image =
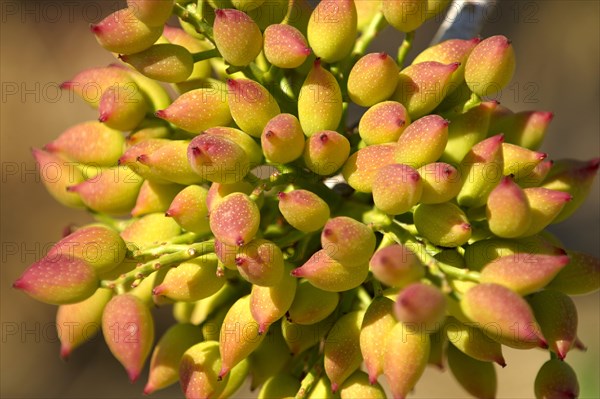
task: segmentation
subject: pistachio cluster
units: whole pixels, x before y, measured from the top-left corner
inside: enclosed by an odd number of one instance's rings
[[[108,347],[135,382],[150,357],[150,368],[144,393],[149,394],[179,381],[186,398],[230,398],[248,377],[261,398],[384,398],[383,377],[393,398],[404,398],[413,390],[428,364],[448,369],[469,394],[486,399],[496,395],[496,364],[504,368],[503,346],[521,349],[544,348],[550,355],[534,382],[537,398],[577,397],[577,376],[564,360],[570,350],[584,347],[577,337],[577,312],[570,296],[589,293],[599,289],[600,264],[597,258],[564,249],[559,239],[543,229],[568,218],[589,194],[600,161],[550,160],[539,150],[553,115],[542,111],[514,112],[489,99],[509,83],[516,67],[513,46],[505,36],[448,40],[423,50],[408,67],[403,65],[415,31],[426,20],[442,12],[447,0],[321,0],[314,10],[303,0],[128,0],[128,5],[90,28],[102,47],[118,56],[115,64],[85,70],[61,85],[98,110],[98,120],[79,123],[33,154],[48,192],[62,204],[91,211],[98,223],[76,228],[22,274],[13,286],[42,302],[58,305],[57,326],[74,326],[72,334],[61,334],[62,358],[91,338],[90,325],[102,331]],[[406,35],[397,57],[366,51],[371,41],[387,24]],[[175,323],[155,344],[153,306],[172,306]],[[362,107],[364,113],[355,127],[347,124],[349,103]],[[52,166],[59,176],[43,173]],[[165,24],[176,19],[180,27]]]

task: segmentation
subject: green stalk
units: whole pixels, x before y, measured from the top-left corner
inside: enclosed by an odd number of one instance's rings
[[[196,258],[206,254],[214,252],[214,240],[192,244],[176,252],[165,254],[156,259],[140,265],[133,270],[125,274],[114,280],[101,280],[100,286],[106,288],[115,289],[122,292],[126,288],[130,287],[133,282],[138,279],[142,279],[157,270],[163,267],[170,267],[188,260]]]
[[[372,302],[372,298],[363,286],[362,286],[358,288],[357,297],[362,305],[363,305],[366,310]],[[374,282],[377,279],[373,279]]]
[[[405,59],[408,53],[412,48],[412,44],[414,39],[415,33],[414,31],[410,32],[407,32],[403,41],[398,51],[398,54],[397,59],[399,67],[402,68],[404,64]]]
[[[193,59],[194,63],[205,60],[213,58],[220,57],[221,55],[217,48],[208,50],[192,54]]]
[[[393,239],[402,244],[407,244],[411,246],[415,254],[425,266],[429,269],[432,274],[445,280],[446,276],[463,281],[480,282],[480,273],[466,269],[457,268],[439,261],[432,256],[427,250],[426,246],[395,222],[383,230],[383,234],[391,234]]]
[[[148,248],[144,248],[134,251],[133,255],[135,258],[149,256],[158,256],[166,253],[170,253],[179,251],[187,248],[187,246],[182,244],[191,244],[198,240],[202,236],[192,232],[187,232],[185,233],[167,240],[156,247]]]
[[[476,93],[471,93],[471,96],[469,100],[463,105],[462,112],[464,113],[477,106],[481,104],[482,100]]]
[[[291,245],[305,237],[306,233],[297,230],[291,232],[280,238],[271,240],[279,247],[284,248]]]
[[[173,9],[173,13],[183,20],[193,25],[197,32],[201,34],[208,40],[216,46],[213,36],[213,29],[206,21],[201,18],[194,12],[188,8],[186,8],[176,2]]]
[[[303,379],[301,383],[301,386],[296,395],[294,399],[300,399],[307,398],[310,392],[318,382],[324,370],[322,364],[323,357],[320,356],[307,374]]]
[[[371,281],[373,288],[375,297],[382,296],[383,294],[383,289],[381,284],[374,276]]]
[[[353,57],[357,59],[364,55],[367,49],[370,44],[382,29],[387,26],[387,22],[384,17],[382,12],[378,12],[373,18],[367,28],[357,40],[354,47],[353,52]]]

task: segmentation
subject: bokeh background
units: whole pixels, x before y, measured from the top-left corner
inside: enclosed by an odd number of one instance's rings
[[[90,218],[82,212],[64,208],[51,199],[37,177],[29,148],[42,146],[73,124],[95,118],[95,113],[81,102],[58,90],[58,85],[82,69],[112,63],[114,58],[98,46],[87,27],[123,4],[118,1],[2,1],[1,6],[1,166],[1,297],[0,396],[8,398],[140,398],[145,378],[133,385],[129,383],[120,365],[114,360],[100,337],[80,349],[65,363],[58,358],[59,345],[54,328],[55,307],[33,301],[10,286],[27,265],[40,258],[68,224],[89,222]],[[553,158],[573,157],[587,159],[600,156],[600,61],[600,1],[541,0],[537,1],[501,1],[487,15],[483,36],[503,33],[513,40],[518,62],[517,72],[511,86],[502,92],[499,102],[517,111],[535,109],[552,111],[556,114],[543,149]],[[588,346],[588,353],[572,352],[567,358],[579,375],[583,398],[600,398],[600,295],[596,294],[576,298],[580,319],[580,337]],[[600,206],[599,184],[597,180],[588,200],[571,219],[550,229],[570,248],[600,256],[599,210]],[[527,398],[533,396],[532,384],[537,370],[548,356],[541,351],[520,352],[506,349],[507,368],[499,370],[499,398]],[[416,388],[415,398],[466,397],[465,392],[446,374],[430,369]],[[394,52],[403,36],[388,27],[375,41],[373,49]],[[431,21],[418,32],[415,48],[422,49],[433,36],[439,22]],[[157,333],[161,333],[171,321],[168,309],[155,311],[161,321]],[[159,398],[180,397],[179,386],[154,394]],[[238,397],[252,397],[247,391]]]

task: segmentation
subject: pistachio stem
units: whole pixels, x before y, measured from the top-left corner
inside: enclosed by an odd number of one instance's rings
[[[382,296],[383,294],[383,289],[381,284],[380,281],[373,277],[371,281],[372,286],[374,291],[374,295],[375,297]]]
[[[197,32],[203,35],[208,40],[216,46],[213,36],[213,30],[211,26],[194,12],[188,8],[186,8],[176,2],[173,9],[174,14],[183,20],[193,25]]]
[[[478,282],[480,281],[480,273],[466,269],[463,269],[448,265],[435,259],[428,251],[425,245],[400,226],[397,222],[395,222],[386,229],[385,234],[392,234],[392,237],[398,242],[411,245],[412,249],[415,254],[425,266],[427,266],[432,274],[441,278],[449,277],[460,280]]]
[[[322,180],[322,177],[305,170],[301,168],[290,165],[271,164],[276,168],[282,176],[287,176],[284,181],[288,180],[289,184],[293,184],[313,192],[327,202],[331,209],[335,209],[340,205],[342,200],[341,196],[336,193],[325,185]],[[267,183],[267,187],[272,187],[277,184],[270,183]],[[275,177],[276,183],[281,184],[279,181],[279,177]]]
[[[368,47],[377,35],[387,24],[382,12],[380,10],[373,18],[367,28],[357,40],[353,50],[353,54],[359,57],[363,55],[366,51]]]
[[[201,238],[207,235],[200,235],[196,233],[191,232],[188,232],[172,238],[163,242],[159,246],[148,248],[144,248],[137,250],[133,252],[133,257],[136,258],[148,256],[154,256],[154,257],[168,253],[176,252],[187,248],[187,246],[177,245],[180,244],[191,244],[197,241]]]
[[[368,308],[372,301],[371,297],[364,287],[360,286],[358,290],[357,295],[357,297],[362,305],[363,305],[365,309]],[[373,281],[377,281],[374,278]]]
[[[323,368],[322,363],[323,358],[324,357],[320,356],[303,379],[301,383],[301,386],[296,395],[294,399],[300,399],[307,398],[309,393],[314,387],[319,380],[323,372]]]
[[[102,280],[100,283],[101,287],[114,289],[118,292],[124,290],[124,288],[130,286],[133,281],[146,277],[156,270],[163,267],[170,266],[210,253],[214,252],[214,241],[210,240],[190,245],[176,252],[165,254],[154,260],[141,264],[133,270],[120,276],[117,280]]]
[[[306,234],[306,233],[299,231],[295,230],[297,231],[293,231],[278,239],[274,239],[273,241],[278,247],[283,248],[284,248],[293,244],[303,238]]]
[[[463,106],[462,112],[464,113],[477,106],[482,102],[481,98],[475,93],[471,93],[471,97],[470,98]]]
[[[192,54],[193,59],[194,63],[204,60],[211,59],[211,58],[220,57],[221,55],[218,49],[217,50],[216,48],[208,50]]]
[[[139,257],[149,256],[156,257],[162,255],[181,251],[187,249],[190,245],[180,244],[166,244],[166,243],[159,246],[140,250],[134,252],[134,257],[138,258]]]
[[[415,33],[413,30],[412,32],[408,32],[406,33],[403,41],[400,47],[399,47],[397,59],[399,67],[402,68],[404,64],[405,59],[408,53],[412,48],[412,44],[414,39]]]

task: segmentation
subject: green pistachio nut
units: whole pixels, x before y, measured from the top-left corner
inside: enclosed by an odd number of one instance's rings
[[[191,302],[206,298],[214,294],[220,290],[225,282],[225,278],[217,276],[217,260],[215,255],[211,256],[206,255],[181,263],[176,267],[169,269],[161,283],[153,289],[153,295],[162,296],[175,301],[182,301]]]
[[[351,100],[359,106],[368,107],[375,105],[390,98],[394,92],[399,78],[399,69],[395,61],[383,51],[382,53],[370,53],[360,58],[350,71],[348,78],[348,94]]]
[[[382,0],[382,11],[388,23],[396,29],[402,32],[411,32],[415,30],[423,24],[427,18],[428,0]]]
[[[217,239],[228,245],[235,246],[242,246],[252,240],[258,231],[260,219],[260,213],[258,207],[246,194],[240,193],[233,193],[228,195],[215,205],[210,214],[210,229]]]
[[[113,66],[106,67],[90,68],[82,71],[77,74],[71,79],[62,83],[59,87],[64,90],[68,90],[72,92],[94,108],[98,108],[101,97],[104,92],[111,87],[122,88],[122,95],[128,89],[127,94],[131,95],[137,86],[131,74],[128,73],[127,69]]]
[[[205,130],[205,134],[223,137],[235,142],[237,144],[242,148],[248,157],[250,165],[250,168],[261,165],[263,162],[263,156],[261,146],[250,136],[241,130],[229,127],[215,127]]]
[[[156,44],[141,52],[128,55],[121,55],[121,60],[131,65],[138,71],[146,77],[159,81],[171,83],[177,83],[187,80],[192,74],[194,67],[194,61],[191,53],[185,47],[178,45],[166,43]]]
[[[202,179],[213,182],[229,184],[239,182],[248,174],[250,166],[249,159],[247,153],[235,142],[225,137],[207,134],[196,136],[189,144],[187,154],[188,160],[191,167]]]
[[[123,240],[117,231],[100,224],[94,224],[78,229],[62,239],[58,242],[48,251],[47,256],[52,257],[63,255],[82,259],[94,268],[98,274],[108,273],[114,269],[125,260],[127,249]]]
[[[514,238],[524,235],[528,230],[531,224],[532,216],[531,208],[527,197],[524,192],[510,177],[506,176],[500,182],[491,192],[487,200],[486,213],[488,221],[488,225],[491,232],[500,237],[507,238]]]
[[[396,300],[394,311],[397,320],[401,322],[409,329],[418,330],[429,333],[438,330],[441,326],[443,321],[446,316],[446,300],[444,295],[439,288],[422,283],[417,282],[402,288]]]
[[[170,218],[165,217],[163,213],[152,213],[141,217],[126,227],[121,236],[128,244],[128,246],[133,246],[135,249],[147,247],[158,244],[176,236],[181,234],[181,229],[177,223]]]
[[[307,34],[308,41],[316,56],[329,63],[337,62],[349,55],[354,45],[357,33],[357,11],[353,0],[325,0],[320,2],[312,13],[311,17],[308,23]]]
[[[572,215],[583,202],[589,194],[600,165],[600,158],[596,158],[586,162],[571,160],[560,160],[554,163],[547,177],[543,182],[543,187],[554,190],[567,192],[572,195],[572,200],[565,205],[560,213],[553,221],[553,223],[558,223],[565,220]]]
[[[384,368],[384,374],[390,385],[390,390],[393,396],[397,398],[404,398],[413,389],[425,370],[428,361],[431,343],[429,335],[424,333],[412,331],[401,323],[397,323],[389,333],[385,343]]]
[[[234,367],[254,351],[259,345],[266,335],[258,333],[258,324],[253,318],[249,307],[250,298],[248,295],[237,300],[230,308],[223,322],[219,342],[219,349],[221,357],[221,368],[218,374],[219,379],[225,377],[231,370]]]
[[[125,87],[110,87],[101,96],[98,108],[99,114],[99,121],[114,129],[125,131],[129,131],[135,129],[143,120],[150,109],[144,96],[137,85],[133,84]]]
[[[289,362],[292,356],[290,353],[283,335],[281,325],[277,325],[269,330],[269,332],[258,348],[251,354],[249,358],[251,366],[251,382],[250,387],[252,390],[264,384],[269,384],[270,378],[285,372],[285,367]],[[291,385],[295,386],[297,383],[298,386],[292,395],[299,389],[299,382],[297,379],[295,383]]]
[[[339,302],[340,297],[338,293],[325,291],[319,289],[315,287],[306,280],[301,280],[298,284],[293,301],[286,314],[287,320],[293,323],[309,325],[316,323],[328,317],[336,308]]]
[[[311,49],[309,48],[305,37],[300,31],[291,25],[278,24],[268,26],[264,33],[264,52],[265,56],[270,63],[279,68],[292,69],[300,67],[311,53]]]
[[[457,39],[450,39],[429,47],[416,56],[411,64],[417,64],[422,62],[431,61],[439,62],[445,64],[460,63],[459,67],[452,76],[449,86],[449,93],[457,89],[464,80],[464,66],[469,56],[474,48],[481,41],[478,37],[469,40]],[[436,4],[429,4],[430,3],[436,3],[436,1],[429,0],[428,7],[436,8]],[[435,11],[442,11],[440,9]]]
[[[105,49],[113,53],[128,54],[136,53],[144,50],[150,47],[158,40],[162,33],[163,27],[161,23],[159,26],[150,26],[140,20],[136,17],[137,7],[135,8],[125,8],[114,12],[96,24],[92,24],[90,28],[99,44]]]
[[[447,202],[448,203],[435,204],[429,205],[425,204],[421,204],[414,210],[414,220],[415,226],[421,235],[422,235],[434,244],[444,247],[456,247],[464,244],[470,239],[472,231],[471,225],[463,211],[453,203]]]
[[[227,100],[227,91],[225,85],[221,83],[214,83],[209,87],[192,90],[185,93],[180,96],[167,108],[156,112],[156,116],[169,122],[182,129],[192,133],[199,133],[211,127],[221,126],[225,126],[229,125],[232,119]]]
[[[217,9],[213,28],[214,38],[217,48],[223,57],[225,61],[234,66],[245,66],[249,64],[256,58],[263,48],[263,38],[260,30],[258,26],[251,17],[240,11],[233,9]]]
[[[376,104],[371,107],[364,113],[359,122],[358,129],[360,136],[367,145],[372,145],[397,142],[400,136],[411,121],[409,116],[404,106],[398,102],[392,101],[384,101]]]
[[[459,68],[459,63],[444,64],[433,61],[428,61],[411,65],[400,71],[397,87],[391,99],[402,103],[406,108],[410,116],[414,119],[422,117],[428,114],[440,104],[449,91],[451,80],[454,73]],[[397,1],[390,1],[391,4]]]
[[[178,192],[169,206],[165,216],[171,217],[180,225],[182,229],[199,234],[205,234],[210,232],[208,214],[207,199],[208,191],[204,187],[197,185],[191,185]]]
[[[284,259],[280,248],[272,242],[264,239],[254,239],[238,249],[238,253],[235,260],[240,275],[246,280],[255,285],[272,287],[280,283],[283,277],[284,271]]]
[[[127,3],[128,7],[132,10],[135,17],[149,26],[157,26],[159,27],[165,24],[171,15],[174,3],[174,0],[128,0]]]
[[[458,195],[462,186],[462,182],[457,169],[449,164],[441,162],[435,162],[423,166],[416,170],[421,177],[422,185],[422,194],[420,199],[420,203],[427,204],[437,204],[450,201]]]
[[[510,40],[501,35],[498,35],[487,38],[482,41],[473,49],[466,62],[464,74],[465,80],[471,91],[481,97],[492,96],[502,90],[512,79],[515,69],[516,64],[514,50]]]
[[[80,302],[92,296],[98,287],[99,281],[94,268],[84,260],[64,253],[59,253],[51,256],[47,256],[29,266],[17,280],[12,284],[13,288],[19,289],[35,299],[45,303],[61,305]]]
[[[422,180],[417,171],[409,166],[402,164],[392,164],[384,167],[379,170],[375,176],[372,192],[374,202],[377,208],[390,215],[399,215],[407,212],[420,201],[421,196],[423,189]]]
[[[270,325],[274,323],[286,314],[292,305],[297,291],[297,280],[289,274],[287,267],[280,282],[272,287],[253,285],[250,297],[250,310],[254,319],[259,325],[259,334],[266,333]]]
[[[507,366],[502,353],[502,348],[500,344],[490,338],[476,325],[461,322],[451,317],[443,328],[448,340],[454,347],[473,359],[483,362],[494,362],[503,367]]]
[[[185,352],[194,345],[198,343],[202,340],[202,335],[199,328],[190,324],[173,324],[162,336],[157,343],[154,349],[151,357],[148,380],[144,388],[144,394],[148,395],[154,392],[165,388],[175,383],[179,380],[179,368],[180,362]]]
[[[341,91],[338,83],[334,76],[328,71],[322,67],[321,61],[317,59],[307,76],[301,87],[298,99],[298,116],[303,130],[306,135],[310,137],[317,132],[325,130],[336,130],[341,120],[343,108]]]
[[[557,354],[560,359],[564,359],[567,355],[568,351],[575,347],[575,342],[577,338],[578,316],[576,307],[572,299],[562,292],[553,290],[544,290],[533,294],[526,299],[531,307],[543,333],[547,340],[551,351]]]
[[[377,379],[383,372],[383,368],[385,353],[385,344],[388,334],[397,323],[394,314],[394,300],[381,296],[375,297],[367,309],[364,316],[361,327],[359,340],[361,353],[365,363],[366,370],[368,374],[368,380],[371,384],[376,383]]]
[[[491,115],[498,104],[496,101],[487,101],[481,103],[477,106],[465,112],[448,112],[443,115],[449,120],[448,135],[448,141],[441,159],[446,162],[457,166],[469,152],[474,145],[485,139],[489,127]]]
[[[75,185],[66,187],[68,191],[77,193],[80,197],[85,206],[95,211],[115,215],[121,215],[130,213],[135,204],[143,179],[126,166],[118,166],[104,169],[97,176]]]
[[[567,363],[557,359],[551,359],[545,363],[539,370],[534,383],[534,390],[536,399],[559,398],[575,398],[579,397],[580,387],[574,370]]]
[[[331,389],[333,393],[337,393],[344,381],[349,377],[359,368],[362,361],[362,357],[360,347],[360,335],[361,327],[364,315],[364,311],[354,311],[340,317],[333,326],[325,341],[324,348],[324,370],[331,383]]]
[[[321,244],[324,251],[332,258],[346,265],[350,266],[369,263],[368,262],[375,250],[375,236],[372,230],[366,225],[354,219],[344,216],[341,216],[330,219],[324,226],[321,236]]]
[[[62,133],[54,140],[44,146],[45,150],[50,152],[59,154],[72,161],[80,163],[103,167],[115,166],[123,153],[125,141],[123,135],[120,131],[113,129],[102,123],[95,121],[90,121],[78,124],[68,129]]]
[[[526,295],[536,291],[547,285],[569,262],[569,258],[562,249],[557,249],[554,254],[530,254],[522,257],[518,254],[508,255],[497,259],[483,268],[481,272],[481,281],[485,283],[494,283],[502,285],[509,288],[520,295]]]
[[[205,341],[194,345],[185,351],[180,363],[179,372],[179,379],[182,390],[184,394],[187,398],[199,398],[216,397],[223,392],[228,381],[228,375],[222,379],[218,379],[218,375],[221,368],[221,361],[219,353],[219,343],[214,341]]]
[[[497,135],[484,140],[474,145],[461,162],[458,168],[460,172],[463,183],[461,190],[457,197],[458,204],[467,207],[475,207],[485,205],[489,195],[503,177],[503,158],[502,149],[503,135]]]
[[[524,111],[515,114],[509,113],[502,114],[493,118],[490,127],[489,134],[492,135],[500,133],[505,133],[506,142],[533,150],[537,150],[541,145],[546,135],[549,125],[553,118],[553,113],[540,111]]]
[[[508,288],[494,283],[482,283],[468,290],[463,296],[460,302],[460,306],[465,315],[472,321],[482,326],[484,332],[493,339],[511,347],[518,347],[546,346],[546,342],[537,324],[531,308],[523,298]]]
[[[325,291],[336,292],[346,291],[357,287],[364,282],[368,275],[368,265],[366,264],[351,266],[347,266],[330,257],[325,250],[320,250],[314,254],[300,267],[293,270],[292,273],[293,277],[305,278],[314,286]]]
[[[565,192],[547,189],[542,187],[533,187],[531,188],[525,188],[523,191],[530,205],[531,211],[531,223],[528,229],[523,235],[528,236],[534,235],[539,233],[553,221],[572,198],[571,195]]]
[[[373,145],[360,149],[348,157],[343,167],[342,172],[345,179],[352,188],[359,192],[367,193],[371,193],[376,174],[378,170],[387,165],[397,163],[395,158],[398,147],[397,143],[389,143],[387,144]]]
[[[106,288],[98,288],[94,294],[80,302],[62,305],[59,306],[56,315],[56,326],[61,344],[60,353],[61,358],[68,359],[73,350],[90,340],[94,338],[95,334],[100,330],[100,325],[104,308],[113,296],[113,291]]]
[[[259,392],[258,397],[260,399],[281,398],[294,397],[300,388],[300,381],[293,377],[287,374],[278,374],[269,378],[264,384]]]
[[[201,52],[215,48],[208,40],[195,38],[187,33],[182,29],[169,26],[164,27],[163,35],[169,42],[175,45],[182,46],[192,54]],[[191,81],[208,78],[211,76],[212,69],[209,60],[204,60],[193,63],[193,71],[186,81]]]
[[[321,229],[329,219],[330,215],[330,209],[326,202],[312,192],[302,189],[298,189],[286,193],[282,192],[278,193],[279,203],[279,210],[287,222],[295,228],[303,232],[313,232]]]
[[[154,339],[154,321],[148,307],[138,298],[130,294],[121,294],[113,297],[104,309],[102,317],[102,329],[107,345],[114,356],[123,366],[132,382],[136,381],[142,370],[145,362],[151,351]]]
[[[137,197],[135,207],[131,210],[131,215],[135,217],[141,216],[145,214],[160,212],[166,212],[173,200],[183,188],[183,186],[176,184],[167,184],[155,183],[149,180],[145,180],[142,184],[139,193]]]
[[[297,118],[291,114],[279,114],[271,119],[266,125],[261,136],[261,146],[265,156],[270,162],[283,164],[291,162],[302,156],[305,144],[305,137],[299,122]]]
[[[260,137],[265,127],[269,121],[280,113],[280,109],[278,104],[266,88],[258,83],[248,79],[227,79],[227,87],[229,92],[228,97],[228,101],[232,117],[238,126],[246,133],[254,137]]]
[[[409,247],[399,244],[394,244],[377,250],[369,262],[371,273],[380,281],[386,285],[393,287],[402,287],[417,281],[424,277],[425,273],[425,269],[420,261],[413,251]]]
[[[303,158],[306,165],[310,170],[317,174],[325,176],[333,174],[347,161],[350,153],[350,143],[346,137],[334,131],[326,130],[316,132],[308,139],[304,148]]]
[[[424,165],[437,161],[443,153],[448,141],[448,128],[449,122],[438,115],[428,115],[417,120],[409,125],[399,138],[395,158],[396,162],[408,165],[414,168],[419,168]]]
[[[567,251],[570,261],[556,276],[547,286],[548,289],[554,289],[569,295],[579,295],[591,293],[600,289],[600,262],[598,258],[584,253],[573,251]]]
[[[496,397],[497,387],[497,377],[493,364],[475,359],[463,353],[453,345],[448,345],[447,354],[448,365],[454,377],[467,392],[474,397],[481,398],[491,398]]]

